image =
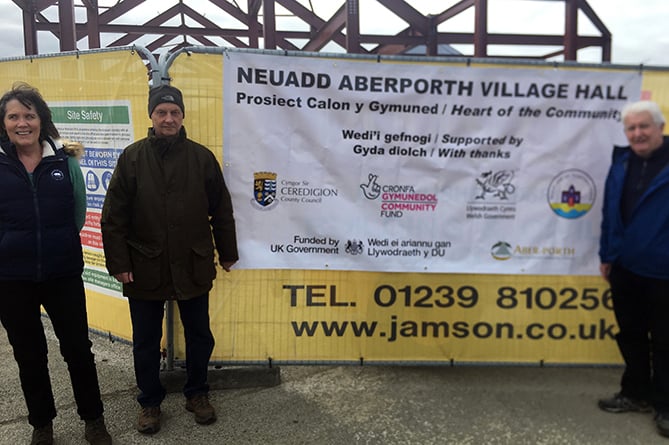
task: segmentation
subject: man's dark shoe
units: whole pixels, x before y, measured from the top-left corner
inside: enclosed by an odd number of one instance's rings
[[[639,399],[633,399],[625,396],[617,392],[612,398],[606,399],[599,399],[598,404],[599,408],[610,413],[619,413],[632,412],[647,413],[652,411],[652,407],[647,401]]]
[[[49,424],[34,429],[32,434],[31,445],[53,445],[53,427],[52,422],[47,423]]]
[[[112,445],[112,439],[106,428],[103,416],[100,416],[99,418],[92,420],[85,420],[85,438],[89,444],[94,445]]]
[[[657,429],[660,435],[667,437],[669,437],[669,412],[658,412],[655,417],[655,421]]]
[[[157,407],[142,407],[140,411],[138,416],[137,429],[140,433],[147,434],[152,434],[157,433],[160,429],[160,421],[161,411],[159,406]]]
[[[189,411],[194,413],[195,417],[195,421],[199,424],[206,425],[214,423],[217,419],[215,410],[208,400],[208,395],[205,393],[201,394],[198,394],[188,399],[187,400],[185,408]]]

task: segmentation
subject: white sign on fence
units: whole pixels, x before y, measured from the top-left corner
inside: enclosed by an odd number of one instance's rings
[[[237,267],[252,269],[272,268],[423,272],[596,275],[602,188],[614,144],[625,145],[619,111],[625,103],[639,99],[642,78],[639,73],[538,68],[494,68],[460,67],[438,64],[396,63],[231,53],[224,56],[224,146],[225,176],[234,200],[241,257]]]

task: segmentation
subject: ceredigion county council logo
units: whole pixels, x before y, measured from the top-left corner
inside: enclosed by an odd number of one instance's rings
[[[277,174],[272,172],[254,172],[253,191],[253,198],[251,202],[255,206],[264,210],[269,210],[276,204],[277,178]]]
[[[512,246],[507,242],[503,241],[499,241],[492,246],[491,250],[491,254],[494,259],[502,261],[510,259],[512,255]]]
[[[576,219],[586,214],[592,207],[594,203],[596,195],[596,187],[592,178],[586,173],[577,169],[570,169],[561,172],[552,180],[548,188],[547,194],[548,202],[551,208],[558,216],[569,219]]]

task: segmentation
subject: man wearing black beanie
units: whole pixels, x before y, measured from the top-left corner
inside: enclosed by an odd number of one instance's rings
[[[109,185],[102,211],[101,225],[107,269],[123,286],[123,294],[128,298],[133,331],[133,354],[136,379],[140,393],[137,398],[141,407],[136,428],[142,433],[153,434],[160,429],[161,403],[167,393],[159,380],[164,302],[176,299],[185,334],[187,379],[183,391],[186,398],[185,408],[193,413],[198,424],[209,424],[216,421],[216,413],[208,398],[207,370],[214,344],[208,313],[209,292],[216,274],[214,251],[218,252],[218,261],[227,273],[238,259],[235,226],[231,198],[224,181],[220,165],[209,149],[187,138],[183,123],[185,109],[181,91],[169,85],[162,85],[149,90],[148,111],[153,125],[147,137],[127,146],[119,158]]]
[[[169,85],[160,85],[160,86],[150,89],[149,94],[149,101],[148,108],[149,116],[150,118],[157,105],[164,103],[172,103],[178,106],[181,110],[183,116],[185,116],[185,109],[183,101],[183,97],[181,91],[176,88]]]

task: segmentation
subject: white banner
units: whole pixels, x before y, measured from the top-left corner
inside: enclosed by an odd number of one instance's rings
[[[603,184],[614,145],[626,145],[619,112],[623,104],[640,98],[641,74],[631,71],[624,72],[539,68],[480,68],[429,64],[359,61],[237,53],[224,55],[224,173],[234,201],[241,259],[236,267],[252,269],[304,269],[418,272],[598,275],[597,254]]]

